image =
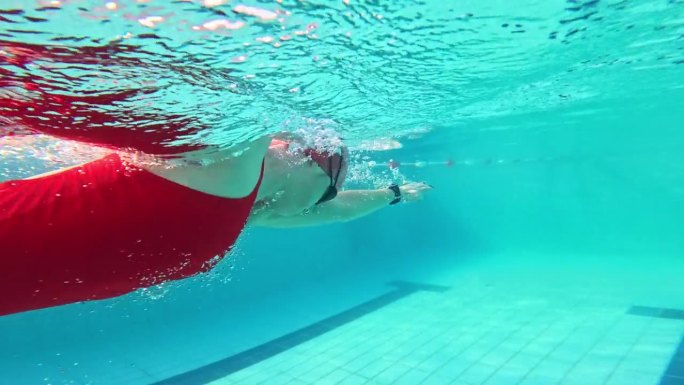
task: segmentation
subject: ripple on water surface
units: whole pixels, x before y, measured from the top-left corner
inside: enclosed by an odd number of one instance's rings
[[[315,1],[288,0],[231,2],[223,0],[170,1],[154,0],[88,1],[50,0],[5,0],[0,7],[0,132],[17,132],[32,124],[76,130],[87,128],[142,130],[161,142],[165,132],[182,130],[184,142],[203,141],[223,146],[274,131],[319,126],[339,130],[352,145],[390,136],[400,139],[444,127],[467,132],[473,120],[563,108],[574,109],[575,117],[603,102],[652,95],[677,87],[684,63],[684,4],[680,1],[550,1],[529,0],[510,2],[473,0],[449,2],[435,0],[378,2],[353,0]]]

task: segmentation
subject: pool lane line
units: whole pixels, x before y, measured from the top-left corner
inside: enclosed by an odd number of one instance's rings
[[[682,336],[675,352],[671,358],[667,368],[661,377],[659,385],[684,385],[684,336]],[[674,320],[680,320],[684,321],[684,310],[667,308],[661,308],[642,306],[632,306],[626,314]]]
[[[259,363],[265,360],[324,334],[413,294],[420,291],[439,292],[449,291],[449,287],[416,283],[404,281],[395,281],[388,283],[396,289],[361,304],[277,338],[252,348],[206,365],[165,379],[157,382],[152,385],[202,385],[220,379],[238,371]]]
[[[684,336],[680,341],[679,345],[668,366],[665,372],[661,378],[659,385],[684,385]]]

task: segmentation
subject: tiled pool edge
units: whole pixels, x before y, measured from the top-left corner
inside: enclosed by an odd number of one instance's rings
[[[390,283],[395,289],[361,304],[285,335],[255,347],[206,365],[154,383],[154,385],[200,385],[216,380],[258,363],[355,320],[386,306],[398,300],[420,291],[443,292],[449,289],[448,287],[415,283],[403,281],[396,281]]]

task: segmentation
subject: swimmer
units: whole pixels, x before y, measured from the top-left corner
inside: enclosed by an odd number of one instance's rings
[[[280,135],[248,142],[230,150],[237,155],[222,154],[221,159],[207,164],[198,161],[206,150],[190,151],[174,155],[172,168],[162,161],[138,163],[115,153],[85,164],[26,179],[0,183],[0,291],[7,294],[0,299],[0,316],[14,313],[83,301],[110,298],[167,281],[189,277],[209,270],[230,250],[246,223],[258,226],[287,228],[343,222],[359,218],[400,201],[411,202],[420,199],[429,186],[417,182],[374,190],[341,190],[348,168],[348,150],[342,146],[335,150],[321,151],[310,148],[290,150],[290,144],[299,140],[294,136]],[[101,143],[93,130],[94,142]]]
[[[41,134],[117,151],[91,162],[26,179],[0,182],[0,310],[0,316],[77,302],[110,298],[168,281],[182,279],[210,270],[229,252],[246,224],[269,227],[313,226],[356,219],[398,202],[416,201],[430,186],[414,183],[373,190],[341,190],[348,167],[348,150],[338,142],[336,149],[320,150],[301,146],[301,138],[288,134],[265,137],[221,151],[205,145],[168,145],[176,140],[208,129],[197,118],[163,113],[149,105],[142,110],[120,106],[139,105],[140,99],[156,90],[145,88],[120,91],[74,93],[59,82],[51,82],[25,69],[31,62],[94,63],[116,60],[115,50],[129,48],[114,46],[80,48],[0,41],[0,65],[0,133],[0,137]],[[124,55],[120,65],[138,65],[137,60]]]

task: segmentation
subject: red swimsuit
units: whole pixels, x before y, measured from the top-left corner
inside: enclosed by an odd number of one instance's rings
[[[113,297],[169,280],[185,278],[211,269],[232,246],[244,226],[256,196],[258,185],[249,196],[239,199],[228,199],[193,190],[121,161],[116,154],[55,174],[34,179],[11,181],[0,184],[0,294],[0,315],[81,301]]]

